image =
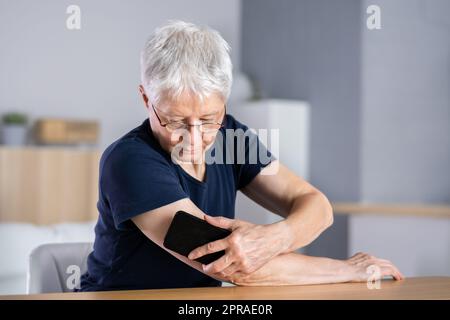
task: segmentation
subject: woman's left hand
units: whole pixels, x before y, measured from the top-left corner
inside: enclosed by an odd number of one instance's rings
[[[189,254],[188,258],[193,260],[208,254],[225,250],[225,254],[217,260],[203,267],[204,272],[212,275],[216,274],[222,277],[228,277],[236,272],[245,274],[249,274],[257,270],[274,257],[282,253],[288,252],[292,239],[290,228],[282,221],[273,224],[265,225],[258,225],[235,219],[229,219],[225,217],[214,217],[205,215],[205,220],[212,225],[233,231],[228,237],[209,243],[195,249]]]

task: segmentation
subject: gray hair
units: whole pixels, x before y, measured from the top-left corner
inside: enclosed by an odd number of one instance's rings
[[[201,100],[213,93],[220,94],[225,101],[229,98],[232,81],[232,65],[229,53],[231,48],[218,32],[206,26],[199,26],[181,21],[169,21],[169,23],[155,30],[154,34],[150,37],[141,53],[141,81],[146,92],[152,102],[158,103],[163,96],[175,100],[182,92],[187,91]]]

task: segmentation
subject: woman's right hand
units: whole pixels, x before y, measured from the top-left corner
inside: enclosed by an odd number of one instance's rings
[[[396,280],[400,280],[405,279],[403,275],[393,263],[388,260],[378,258],[373,256],[366,253],[359,252],[348,259],[344,260],[350,268],[352,276],[352,282],[364,282],[368,281],[370,276],[370,280],[379,280],[386,276],[392,276]]]

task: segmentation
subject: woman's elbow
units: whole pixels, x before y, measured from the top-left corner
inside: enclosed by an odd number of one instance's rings
[[[324,225],[323,230],[325,230],[332,226],[334,219],[333,209],[331,204],[327,197],[322,193],[320,193],[322,204],[323,202],[323,211],[322,211],[324,216],[323,219],[324,222],[323,227]]]

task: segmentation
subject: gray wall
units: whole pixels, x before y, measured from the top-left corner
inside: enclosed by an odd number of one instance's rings
[[[382,12],[382,29],[375,31],[364,30],[362,44],[363,77],[362,104],[362,172],[361,198],[366,201],[450,203],[450,1],[395,0],[365,1],[366,7],[370,4],[379,4]]]
[[[232,47],[232,59],[236,68],[239,68],[240,36],[240,0],[223,1],[219,0],[135,0],[131,1],[111,0],[80,0],[74,1],[62,0],[16,1],[0,0],[0,113],[10,110],[18,110],[28,113],[32,118],[44,116],[59,117],[71,117],[100,120],[102,128],[100,142],[103,147],[139,124],[146,116],[145,109],[139,97],[137,87],[140,81],[139,68],[139,53],[145,41],[155,28],[170,19],[182,19],[196,23],[207,24],[219,30]],[[66,30],[66,7],[71,4],[78,4],[81,8],[81,30],[77,31]]]
[[[364,7],[374,3],[380,6],[382,15],[382,30],[372,31],[363,28],[362,47],[361,151],[361,200],[369,202],[450,203],[450,6],[450,2],[441,0],[426,1],[418,0],[386,0],[366,1]],[[367,251],[394,261],[406,276],[450,275],[450,219],[390,217],[381,218],[374,216],[352,218],[349,228],[349,247],[351,251]]]
[[[242,68],[259,82],[263,96],[307,100],[312,106],[310,180],[333,201],[401,202],[414,203],[450,203],[450,36],[450,2],[442,0],[427,1],[413,0],[384,1],[281,0],[247,0],[243,2]],[[450,221],[444,220],[404,218],[384,220],[376,216],[365,218],[351,218],[351,223],[345,218],[338,215],[333,227],[307,248],[306,253],[342,258],[355,251],[364,250],[393,260],[409,275],[443,274],[445,268],[450,269],[450,254],[448,248]],[[366,27],[366,7],[377,3],[381,8],[382,30],[369,31]],[[426,260],[433,261],[433,267],[425,268],[422,263]],[[419,234],[409,231],[422,230]]]
[[[307,100],[311,105],[310,181],[327,195],[331,201],[358,200],[360,195],[360,107],[360,58],[361,54],[360,31],[360,0],[335,1],[315,0],[300,1],[296,0],[275,1],[271,0],[244,0],[242,12],[242,69],[259,82],[262,95],[271,97],[301,99]],[[347,218],[343,216],[336,216],[334,225],[305,250],[308,254],[343,258],[347,256]]]

